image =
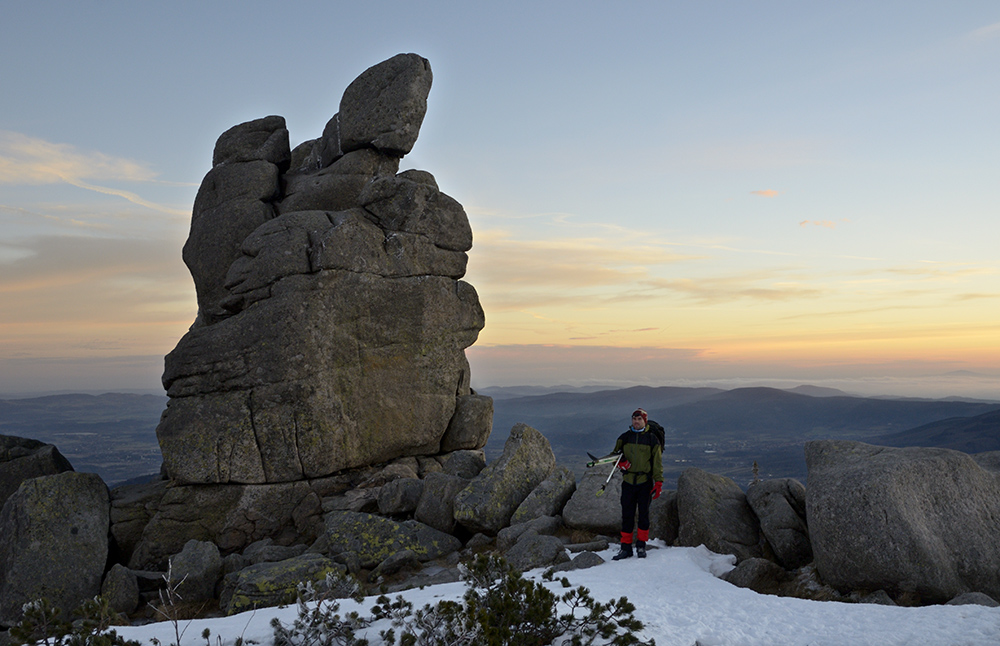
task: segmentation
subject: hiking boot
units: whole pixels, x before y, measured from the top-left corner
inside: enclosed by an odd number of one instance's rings
[[[616,561],[633,557],[633,548],[631,544],[622,544],[619,553],[614,556],[612,560]]]
[[[646,546],[644,541],[637,541],[636,546],[636,553],[639,558],[646,558]]]

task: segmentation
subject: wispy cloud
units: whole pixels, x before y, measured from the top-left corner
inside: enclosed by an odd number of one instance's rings
[[[799,222],[799,227],[815,226],[832,229],[836,229],[838,223],[830,220],[803,220]]]
[[[724,276],[666,279],[662,278],[645,281],[646,285],[657,290],[672,292],[704,304],[728,303],[740,300],[751,300],[773,302],[818,298],[825,291],[802,280],[789,280],[784,271],[776,269]]]
[[[773,198],[779,195],[779,191],[771,189],[767,189],[763,190],[756,190],[749,192],[753,195],[756,195],[768,198]]]
[[[648,274],[649,267],[670,264],[693,259],[698,256],[679,254],[658,244],[627,239],[614,240],[589,237],[564,237],[528,240],[516,238],[504,230],[477,232],[474,251],[469,274],[475,276],[474,284],[479,282],[520,289],[551,288],[589,288],[633,283]]]
[[[968,39],[979,41],[996,38],[1000,38],[1000,21],[977,29],[972,31],[968,34]]]
[[[64,183],[89,191],[116,196],[150,209],[176,215],[185,212],[148,201],[131,191],[94,184],[93,181],[156,182],[156,173],[143,163],[132,160],[110,156],[97,151],[83,152],[68,144],[53,143],[37,138],[10,131],[0,131],[0,184],[23,185],[38,185]]]

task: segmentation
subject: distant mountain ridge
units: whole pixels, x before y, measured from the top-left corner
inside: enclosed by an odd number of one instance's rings
[[[877,444],[888,435],[904,437],[913,429],[952,418],[965,419],[1000,410],[1000,403],[946,400],[911,400],[856,397],[807,386],[789,390],[761,387],[724,390],[715,388],[639,387],[588,393],[555,393],[494,401],[494,431],[486,448],[489,458],[499,455],[510,427],[519,421],[539,429],[549,440],[559,460],[580,473],[588,452],[602,455],[610,450],[615,438],[628,427],[630,412],[639,405],[666,428],[665,470],[668,483],[688,466],[697,466],[745,484],[750,478],[753,461],[759,462],[762,477],[806,477],[803,446],[809,439],[847,439]],[[989,439],[965,439],[966,446],[991,446]],[[928,433],[925,441],[945,441]]]
[[[493,432],[485,449],[490,460],[498,457],[514,423],[524,422],[547,435],[559,462],[581,475],[589,452],[601,455],[609,451],[618,435],[628,426],[630,412],[639,405],[667,428],[666,467],[668,484],[690,465],[732,477],[742,485],[750,480],[752,463],[758,461],[762,477],[805,477],[803,446],[808,439],[849,439],[890,446],[937,446],[969,452],[1000,450],[1000,402],[854,397],[829,389],[805,385],[787,390],[759,387],[734,389],[636,386],[618,389],[583,389],[516,396],[514,387],[495,399]],[[97,472],[111,485],[160,471],[161,455],[154,431],[167,401],[165,396],[107,393],[99,395],[67,394],[18,399],[0,399],[0,434],[31,438],[55,444],[77,470]],[[490,388],[479,392],[493,396]],[[537,392],[532,386],[521,392]]]

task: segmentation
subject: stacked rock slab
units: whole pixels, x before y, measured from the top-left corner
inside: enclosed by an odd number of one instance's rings
[[[345,90],[339,111],[321,136],[290,151],[284,118],[268,117],[236,126],[219,137],[211,169],[198,192],[184,256],[195,282],[200,310],[193,326],[166,358],[163,381],[170,399],[157,431],[168,475],[177,484],[295,482],[409,455],[432,455],[441,450],[479,449],[487,439],[492,413],[471,393],[465,349],[474,343],[485,321],[474,287],[462,281],[473,236],[463,206],[439,190],[431,173],[412,170],[398,173],[400,158],[412,149],[424,116],[432,77],[428,61],[414,54],[400,54],[367,70]]]

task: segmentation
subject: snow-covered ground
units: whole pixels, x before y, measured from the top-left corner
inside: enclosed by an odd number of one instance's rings
[[[636,606],[635,616],[646,625],[642,638],[654,637],[659,646],[778,646],[891,646],[895,645],[934,646],[997,646],[1000,642],[1000,609],[972,605],[911,608],[801,600],[762,595],[732,585],[714,576],[732,569],[732,557],[715,554],[704,548],[662,548],[650,550],[648,558],[611,562],[616,546],[600,554],[609,562],[593,568],[565,573],[573,586],[586,586],[597,600],[604,601],[624,595]],[[239,635],[265,646],[272,644],[271,617],[290,624],[296,613],[294,606],[281,609],[270,608],[226,618],[199,620],[180,624],[184,632],[181,646],[204,646],[203,629],[210,628],[214,645],[218,636],[228,645]],[[447,598],[460,599],[465,589],[464,583],[451,583],[402,593],[417,608]],[[117,629],[122,636],[147,643],[155,636],[164,645],[175,641],[173,625],[160,623]],[[357,610],[365,615],[375,599],[367,599],[359,606],[351,600],[341,601],[341,612]],[[388,624],[373,624],[366,633],[373,646],[379,644],[378,632]],[[555,582],[552,589],[560,594],[565,590]],[[541,569],[527,575],[540,580]]]

